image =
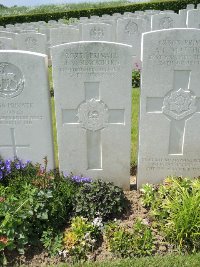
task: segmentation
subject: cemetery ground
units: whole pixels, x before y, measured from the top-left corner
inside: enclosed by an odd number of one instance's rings
[[[200,191],[200,183],[198,179],[194,180],[175,178],[167,178],[161,186],[144,185],[141,191],[134,190],[136,185],[132,184],[131,191],[124,191],[106,182],[91,182],[90,178],[70,175],[65,177],[55,172],[47,173],[46,168],[47,161],[45,159],[43,166],[33,165],[29,162],[23,163],[19,161],[15,162],[6,161],[1,163],[2,176],[0,187],[0,213],[5,215],[1,218],[1,235],[0,239],[1,265],[14,266],[57,266],[62,267],[73,266],[95,266],[99,267],[110,266],[155,266],[165,267],[176,266],[199,266],[200,254],[195,254],[200,248],[199,236],[200,224],[199,211]],[[132,99],[134,110],[132,110],[132,146],[131,150],[132,174],[135,174],[137,143],[139,100],[139,88],[132,88]],[[51,83],[53,121],[54,129],[54,141],[56,145],[56,138],[53,91]],[[136,180],[132,176],[132,181]]]

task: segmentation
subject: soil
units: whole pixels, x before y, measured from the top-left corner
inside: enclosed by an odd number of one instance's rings
[[[52,265],[57,266],[61,261],[61,257],[55,257],[53,258],[49,257],[48,253],[43,251],[41,247],[34,248],[30,248],[25,255],[21,256],[12,254],[13,252],[9,255],[8,259],[9,263],[8,266],[12,267],[20,265],[20,266],[41,267]],[[131,180],[131,190],[124,192],[126,196],[130,202],[130,208],[123,217],[119,223],[128,228],[132,228],[134,222],[136,218],[140,218],[144,219],[147,223],[151,224],[148,214],[148,210],[144,208],[141,204],[140,199],[140,194],[139,190],[136,190],[136,177],[132,175]],[[165,254],[174,251],[172,247],[168,244],[164,242],[163,238],[159,235],[155,229],[153,233],[155,237],[155,254]],[[92,254],[91,260],[100,261],[106,260],[110,260],[115,258],[113,254],[109,252],[105,242],[102,242],[101,246]]]

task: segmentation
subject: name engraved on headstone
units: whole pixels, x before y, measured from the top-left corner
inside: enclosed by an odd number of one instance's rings
[[[106,75],[110,75],[120,70],[120,65],[118,56],[115,51],[110,50],[110,51],[103,52],[103,51],[99,53],[87,52],[76,52],[73,50],[69,51],[71,52],[67,51],[64,55],[65,59],[64,66],[58,70],[71,74],[71,76],[78,76],[82,74],[97,75],[97,76]]]
[[[162,40],[158,42],[158,46],[156,47],[151,55],[149,55],[148,59],[155,62],[159,65],[169,66],[172,65],[193,65],[200,64],[200,40],[172,40],[166,39],[168,40]]]

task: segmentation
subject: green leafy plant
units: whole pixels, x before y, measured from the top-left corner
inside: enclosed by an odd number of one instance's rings
[[[134,70],[132,73],[132,86],[133,88],[137,88],[140,87],[140,70]]]
[[[143,205],[143,206],[148,207],[150,207],[152,204],[154,200],[155,196],[154,192],[155,190],[153,185],[149,184],[145,184],[145,186],[144,184],[140,190],[141,194],[142,193],[141,197],[141,201]]]
[[[74,217],[72,220],[71,226],[70,228],[65,230],[63,239],[64,245],[63,255],[68,255],[72,257],[73,262],[76,262],[82,260],[84,261],[88,259],[89,253],[93,251],[96,248],[97,244],[97,240],[100,238],[102,226],[103,226],[101,222],[101,218],[96,218],[93,222],[89,222],[88,219],[81,217]]]
[[[126,229],[125,227],[121,226],[116,222],[113,223],[113,222],[105,226],[105,239],[110,250],[117,256],[124,258],[131,258],[137,256],[145,256],[150,255],[152,254],[154,250],[154,246],[153,242],[154,240],[151,229],[145,224],[141,220],[137,219],[132,229]]]
[[[122,215],[128,205],[128,202],[126,198],[122,189],[116,186],[112,183],[101,181],[103,180],[100,180],[89,183],[82,184],[79,188],[78,192],[76,194],[74,204],[74,211],[77,216],[82,216],[91,219],[93,219],[98,216],[102,217],[103,220],[107,220]]]
[[[167,240],[172,244],[177,247],[182,251],[190,251],[194,252],[200,250],[200,179],[192,179],[177,177],[168,177],[163,183],[163,185],[158,186],[156,191],[155,189],[154,194],[152,199],[150,212],[153,220],[154,219],[155,224],[161,231]]]
[[[43,245],[48,252],[50,256],[54,256],[58,255],[61,250],[62,252],[63,246],[63,233],[61,232],[56,233],[55,229],[49,227],[45,232],[44,230],[41,238],[42,239],[40,239]]]

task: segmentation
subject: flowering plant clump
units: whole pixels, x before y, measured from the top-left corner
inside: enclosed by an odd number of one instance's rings
[[[28,160],[25,162],[22,161],[17,159],[13,161],[10,160],[12,159],[9,159],[5,160],[0,160],[0,180],[2,180],[7,176],[12,173],[16,172],[18,170],[23,170],[28,167],[31,162]]]
[[[72,220],[71,226],[70,228],[65,230],[63,242],[64,242],[64,250],[59,253],[64,257],[71,256],[73,261],[75,262],[81,260],[88,260],[90,257],[90,253],[94,251],[94,250],[97,246],[97,241],[100,237],[101,236],[103,227],[102,220],[100,217],[93,220],[93,222],[89,222],[88,219],[81,217],[74,217]]]
[[[85,177],[77,175],[74,175],[71,177],[72,181],[73,181],[77,183],[91,183],[92,181],[93,180],[89,177]]]

